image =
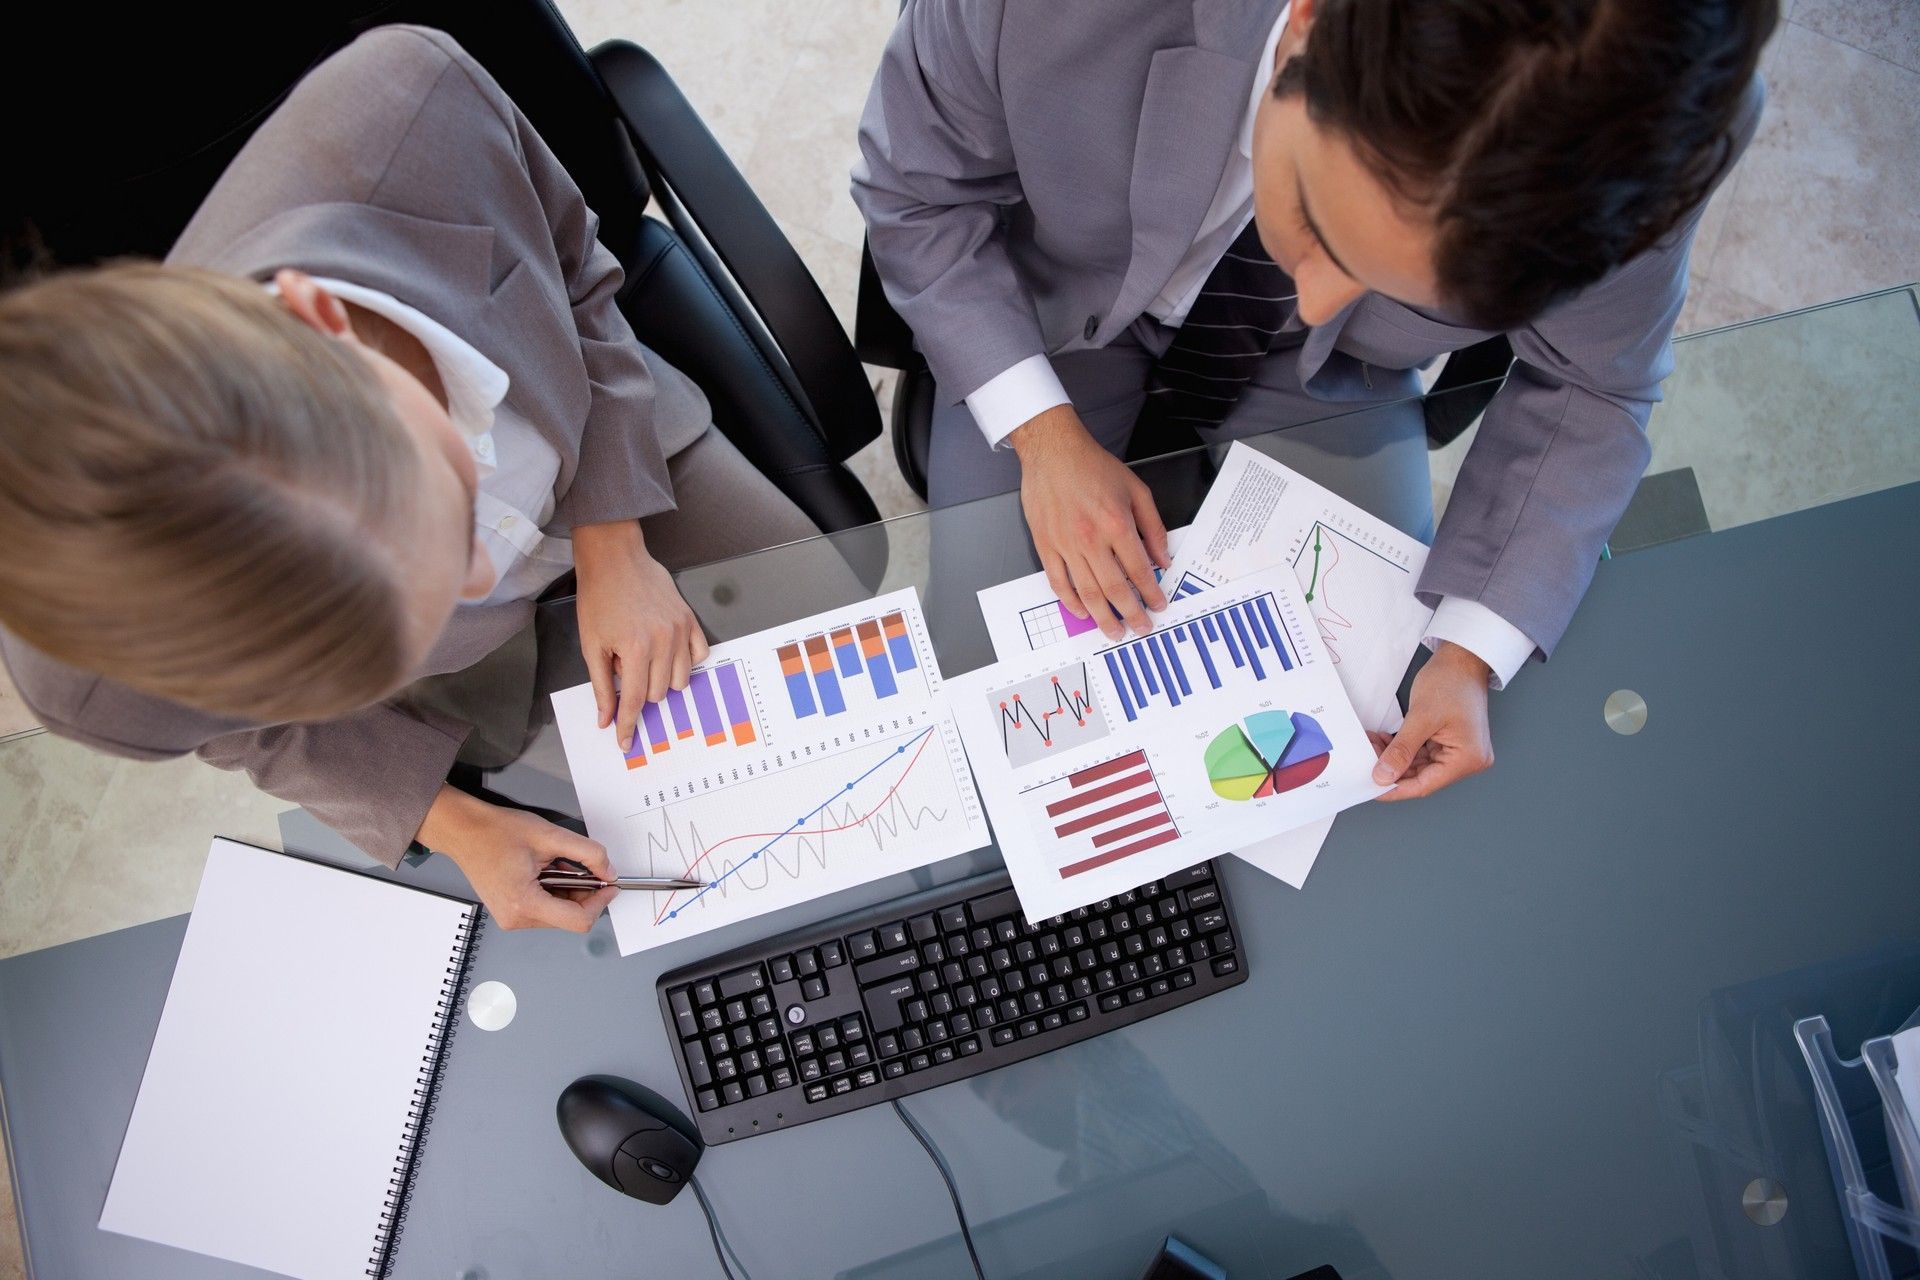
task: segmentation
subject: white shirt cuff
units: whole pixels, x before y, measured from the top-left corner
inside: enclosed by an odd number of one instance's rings
[[[1054,406],[1071,403],[1047,356],[1041,354],[1026,358],[997,375],[966,397],[966,403],[990,446],[999,449],[1007,435],[1041,412]]]
[[[1496,691],[1504,688],[1533,653],[1536,646],[1523,632],[1482,604],[1462,598],[1444,597],[1436,610],[1428,627],[1424,642],[1431,650],[1444,640],[1458,644],[1486,663],[1491,668],[1490,687]]]

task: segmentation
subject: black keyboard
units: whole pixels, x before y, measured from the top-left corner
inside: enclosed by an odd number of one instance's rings
[[[659,999],[701,1135],[710,1145],[773,1131],[919,1092],[1120,1028],[1243,982],[1245,967],[1224,886],[1204,863],[1116,897],[1039,923],[1026,920],[1005,871],[966,880],[777,937],[668,973],[658,981]]]

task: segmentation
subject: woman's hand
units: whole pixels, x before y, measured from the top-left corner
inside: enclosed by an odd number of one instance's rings
[[[556,858],[567,858],[583,865],[598,877],[610,879],[615,875],[601,844],[552,824],[534,814],[493,805],[443,785],[418,833],[419,842],[453,859],[496,922],[505,929],[548,927],[586,933],[619,889],[551,892],[538,885],[537,878]]]
[[[678,592],[667,570],[647,554],[638,521],[622,521],[574,527],[572,534],[577,580],[577,611],[582,650],[593,688],[601,728],[613,722],[622,751],[630,747],[642,703],[663,699],[669,689],[685,689],[691,667],[706,658],[709,649],[696,616]]]

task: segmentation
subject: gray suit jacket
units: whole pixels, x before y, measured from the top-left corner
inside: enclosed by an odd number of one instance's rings
[[[673,508],[665,458],[696,440],[711,422],[705,398],[690,380],[640,345],[614,303],[623,272],[596,237],[597,220],[557,160],[492,78],[445,34],[421,28],[387,27],[369,32],[311,72],[239,153],[177,242],[168,259],[264,280],[285,266],[382,290],[445,325],[507,371],[511,385],[499,412],[542,434],[562,459],[550,532],[563,534],[575,525],[641,517]],[[66,666],[0,631],[0,649],[24,700],[51,730],[109,752],[151,760],[193,752],[223,768],[244,768],[264,790],[306,807],[387,865],[397,864],[445,777],[470,726],[395,701],[324,723],[259,725],[191,710]],[[418,676],[463,670],[532,622],[533,602],[458,607]]]
[[[910,0],[888,45],[863,114],[853,188],[887,294],[911,327],[943,392],[956,402],[1020,359],[1107,345],[1141,315],[1192,243],[1235,143],[1264,45],[1281,0]],[[1672,363],[1670,333],[1684,298],[1695,214],[1666,241],[1509,336],[1519,362],[1486,414],[1455,487],[1420,584],[1422,596],[1476,599],[1522,630],[1545,657],[1561,637],[1650,455],[1644,425]],[[1307,394],[1332,403],[1371,399],[1367,365],[1404,371],[1490,335],[1369,293],[1308,335],[1293,356]],[[1755,82],[1733,144],[1743,148],[1757,122],[1761,91]]]

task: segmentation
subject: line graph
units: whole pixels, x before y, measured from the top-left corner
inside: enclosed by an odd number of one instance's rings
[[[939,723],[789,766],[758,778],[649,809],[628,818],[621,868],[633,865],[637,874],[681,875],[706,881],[698,891],[621,895],[616,908],[632,898],[654,927],[692,932],[753,915],[975,846],[978,812],[970,793],[959,784]]]
[[[1077,662],[988,693],[989,704],[997,711],[1003,748],[1012,767],[1019,768],[1062,750],[1106,738],[1109,729],[1100,708],[1091,696],[1085,661]]]
[[[1361,621],[1381,615],[1383,601],[1397,600],[1407,594],[1411,568],[1350,532],[1318,519],[1303,534],[1292,564],[1330,659],[1337,667],[1347,660],[1344,651]]]

